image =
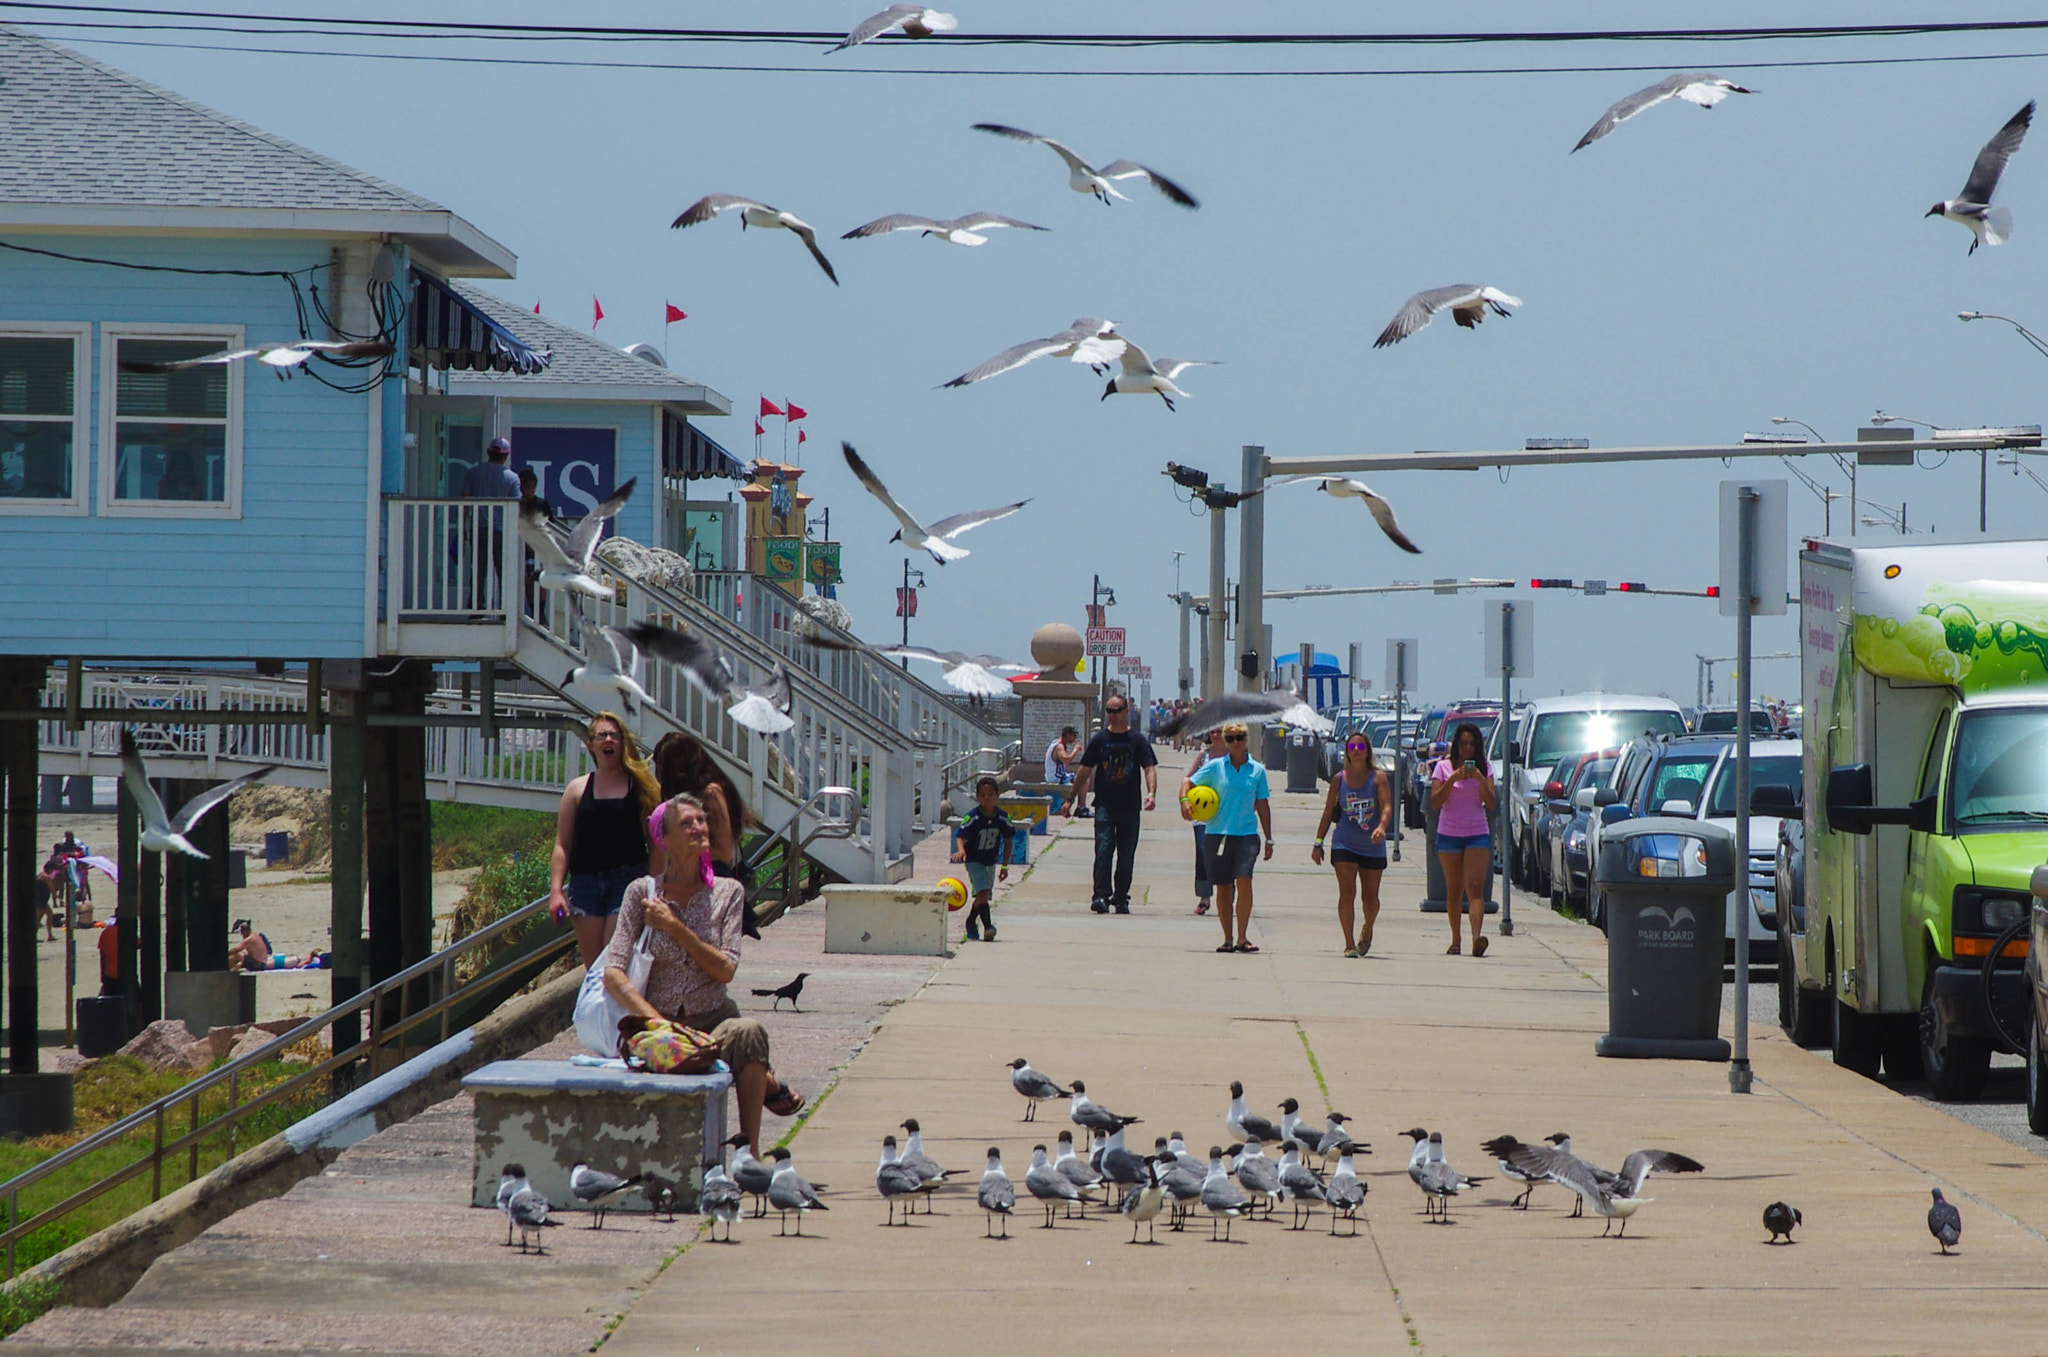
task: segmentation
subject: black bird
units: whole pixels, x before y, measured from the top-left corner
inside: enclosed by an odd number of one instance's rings
[[[1783,1236],[1782,1243],[1792,1243],[1791,1235],[1794,1228],[1803,1223],[1803,1216],[1799,1210],[1782,1201],[1770,1203],[1763,1211],[1763,1223],[1772,1236],[1768,1242],[1775,1244],[1781,1242],[1779,1236]]]
[[[796,1006],[809,972],[798,973],[793,980],[778,988],[757,988],[750,992],[757,997],[772,997],[775,1002],[771,1005],[771,1009],[778,1007],[781,1000],[786,999],[792,1003],[793,1011],[802,1011]]]
[[[1947,1255],[1949,1248],[1959,1242],[1962,1226],[1960,1215],[1956,1207],[1946,1202],[1941,1189],[1932,1189],[1933,1204],[1928,1211],[1927,1222],[1930,1233],[1938,1240],[1943,1255]]]

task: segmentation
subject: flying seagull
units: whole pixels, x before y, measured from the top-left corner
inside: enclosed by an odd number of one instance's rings
[[[1392,505],[1363,482],[1352,478],[1312,475],[1285,478],[1269,483],[1267,489],[1308,481],[1316,481],[1323,492],[1335,498],[1356,498],[1362,501],[1383,533],[1399,548],[1412,554],[1420,554],[1422,550],[1411,541],[1399,527]]]
[[[1937,1240],[1944,1255],[1959,1242],[1962,1226],[1961,1218],[1957,1208],[1946,1201],[1941,1188],[1932,1189],[1933,1204],[1927,1214],[1928,1229]]]
[[[840,238],[850,240],[907,231],[914,231],[958,245],[973,247],[985,244],[988,238],[984,232],[994,229],[1018,229],[1043,232],[1050,229],[990,212],[976,212],[950,219],[934,219],[913,214],[893,214],[881,217],[847,232]]]
[[[638,477],[631,478],[582,517],[568,533],[566,542],[555,535],[545,505],[538,502],[521,503],[517,530],[523,543],[531,550],[540,569],[538,584],[544,588],[558,588],[598,598],[613,598],[613,588],[591,573],[594,554],[605,522],[617,514],[629,500]]]
[[[737,723],[763,734],[776,734],[794,727],[793,705],[788,672],[785,662],[779,656],[774,662],[768,682],[758,687],[733,686],[724,696],[738,695],[738,700],[726,712]]]
[[[137,806],[141,821],[140,848],[144,851],[163,853],[173,851],[204,860],[209,856],[192,845],[187,836],[206,813],[244,787],[275,772],[277,765],[267,765],[212,787],[187,801],[174,818],[167,815],[162,801],[149,783],[147,772],[131,730],[122,729],[120,739],[121,779]]]
[[[186,359],[158,362],[123,359],[119,364],[121,371],[137,374],[159,374],[213,365],[224,365],[253,357],[274,369],[280,380],[292,375],[291,370],[302,366],[315,354],[334,362],[387,358],[393,351],[393,345],[386,340],[350,341],[325,341],[303,339],[294,341],[267,342],[244,348],[225,350]]]
[[[929,526],[923,525],[893,497],[880,479],[858,454],[850,443],[842,442],[843,455],[849,468],[865,489],[885,507],[901,526],[890,541],[902,541],[909,550],[926,550],[939,565],[968,556],[968,550],[955,544],[952,539],[983,524],[1012,515],[1029,503],[1029,499],[993,508],[956,514],[936,521]]]
[[[609,646],[609,662],[600,650],[584,664],[572,668],[563,683],[595,690],[618,690],[629,716],[635,701],[652,702],[640,680],[640,655],[648,655],[677,666],[684,677],[719,702],[736,699],[726,713],[737,722],[763,734],[776,734],[793,726],[788,670],[779,658],[775,663],[768,683],[755,687],[739,685],[731,666],[708,642],[685,630],[643,621],[624,628],[607,626],[600,629]]]
[[[1030,1066],[1026,1059],[1018,1058],[1009,1063],[1013,1088],[1027,1100],[1027,1111],[1022,1121],[1035,1121],[1036,1108],[1041,1101],[1072,1096],[1070,1090],[1060,1088],[1056,1082]]]
[[[1428,326],[1437,312],[1449,307],[1456,325],[1471,329],[1482,323],[1488,310],[1505,317],[1511,314],[1508,308],[1522,306],[1521,300],[1489,286],[1457,284],[1427,290],[1414,295],[1405,303],[1374,342],[1374,348],[1390,346]]]
[[[1974,236],[1968,252],[1972,255],[1979,245],[2002,245],[2012,234],[2012,218],[2008,209],[1990,206],[2006,164],[2023,140],[2036,108],[2032,99],[1990,139],[1979,152],[1964,188],[1956,199],[1938,202],[1924,215],[1941,216],[1970,227]]]
[[[1014,1209],[1016,1200],[1013,1186],[1003,1168],[998,1147],[989,1147],[985,1171],[977,1191],[977,1199],[985,1214],[985,1234],[990,1234],[994,1218],[1000,1216],[1004,1221],[1003,1237],[1007,1238],[1007,1219]]]
[[[605,1213],[621,1199],[637,1191],[648,1179],[644,1172],[628,1178],[591,1168],[586,1161],[579,1160],[572,1166],[570,1181],[571,1194],[593,1211],[592,1229],[602,1229]]]
[[[1086,317],[1075,320],[1066,330],[1055,335],[1014,345],[966,372],[942,384],[946,387],[966,386],[1009,371],[1041,357],[1063,357],[1090,366],[1099,374],[1121,354],[1126,341],[1114,334],[1115,322]]]
[[[1105,205],[1110,205],[1112,199],[1131,201],[1116,189],[1112,181],[1136,178],[1144,179],[1175,204],[1190,209],[1199,208],[1199,202],[1181,186],[1150,168],[1127,159],[1120,159],[1099,167],[1090,166],[1061,142],[1015,127],[991,123],[976,123],[975,129],[1016,140],[1042,144],[1053,150],[1068,165],[1069,187],[1077,192],[1091,194]]]
[[[827,56],[849,47],[866,43],[886,33],[900,30],[907,38],[922,39],[938,32],[955,30],[958,25],[956,17],[921,5],[896,3],[862,21],[844,39],[825,51]]]
[[[1749,94],[1755,92],[1712,73],[1697,72],[1671,75],[1656,83],[1629,95],[1613,104],[1573,147],[1573,153],[1610,134],[1616,126],[1645,110],[1674,97],[1710,110],[1731,93]]]
[[[1803,1223],[1803,1215],[1798,1209],[1782,1201],[1776,1201],[1767,1206],[1763,1213],[1763,1223],[1772,1236],[1768,1242],[1773,1244],[1783,1243],[1792,1243],[1791,1235],[1794,1228]]]
[[[1014,689],[999,673],[1029,673],[1032,667],[987,654],[970,655],[963,652],[900,644],[870,648],[857,642],[847,642],[820,636],[811,639],[819,648],[852,651],[870,650],[877,655],[930,662],[942,666],[944,683],[967,696],[992,699],[1009,696]]]
[[[568,670],[561,686],[581,688],[596,693],[617,693],[626,716],[634,715],[638,704],[654,701],[642,684],[641,648],[627,630],[605,625],[600,631],[603,646],[592,646],[586,660]]]
[[[1188,394],[1175,385],[1173,379],[1190,366],[1215,365],[1213,360],[1164,359],[1152,361],[1138,345],[1126,339],[1120,358],[1121,370],[1110,379],[1100,399],[1105,400],[1112,394],[1158,394],[1170,410],[1174,409],[1173,396],[1185,398]]]
[[[766,229],[786,229],[796,234],[831,281],[838,284],[836,273],[817,245],[813,228],[792,214],[741,196],[726,194],[709,194],[689,207],[671,223],[671,229],[680,229],[708,221],[724,211],[735,208],[741,209],[742,225]]]
[[[1160,725],[1153,734],[1153,740],[1171,739],[1179,735],[1198,736],[1224,725],[1275,722],[1328,735],[1334,728],[1333,724],[1316,713],[1296,694],[1288,690],[1276,689],[1265,693],[1227,692],[1208,699]]]
[[[1611,1175],[1565,1150],[1517,1144],[1510,1152],[1499,1156],[1526,1172],[1536,1172],[1576,1193],[1580,1199],[1606,1219],[1605,1236],[1618,1218],[1624,1236],[1628,1219],[1649,1200],[1638,1195],[1649,1172],[1687,1173],[1703,1171],[1702,1164],[1684,1155],[1657,1149],[1638,1150],[1627,1157],[1619,1173]]]

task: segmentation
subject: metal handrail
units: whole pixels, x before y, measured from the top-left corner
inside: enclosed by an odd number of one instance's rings
[[[1019,739],[1001,748],[986,747],[964,752],[944,765],[941,771],[942,793],[950,792],[957,786],[964,785],[968,777],[998,771],[1002,768],[1016,764],[1022,757],[1022,745]],[[984,755],[996,755],[997,762],[994,768],[982,767],[981,760]],[[971,762],[972,766],[963,773],[955,772]]]
[[[152,1176],[151,1201],[161,1198],[163,1164],[168,1156],[188,1152],[188,1182],[196,1178],[200,1143],[226,1132],[230,1159],[237,1153],[237,1129],[248,1116],[299,1091],[310,1082],[358,1060],[439,1016],[441,1041],[448,1039],[448,1012],[478,990],[505,979],[485,969],[458,986],[454,981],[460,957],[547,915],[547,899],[541,898],[310,1018],[244,1056],[215,1069],[0,1184],[0,1195],[7,1203],[7,1226],[0,1234],[5,1250],[5,1277],[16,1275],[16,1246],[22,1238],[148,1170]],[[20,1219],[20,1192],[145,1127],[154,1131],[151,1152],[101,1178],[27,1220]],[[247,1070],[348,1017],[368,1012],[368,1036],[249,1100],[240,1099],[239,1080]],[[412,984],[439,975],[441,998],[414,1011],[408,992]],[[566,932],[525,959],[536,971],[571,946],[575,935]],[[200,1098],[225,1084],[228,1108],[207,1122],[200,1121]],[[382,1001],[396,994],[401,1005],[397,1022],[379,1022]],[[167,1114],[186,1104],[186,1130],[167,1132]]]

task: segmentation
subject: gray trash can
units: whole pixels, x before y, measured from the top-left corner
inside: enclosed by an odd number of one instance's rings
[[[1270,778],[1285,771],[1288,766],[1287,737],[1282,728],[1273,724],[1250,727],[1254,733],[1251,738],[1258,741],[1259,761],[1267,768]]]
[[[1311,731],[1291,735],[1288,740],[1286,767],[1286,790],[1291,793],[1312,793],[1317,791],[1321,757],[1321,741]]]
[[[1604,829],[1595,877],[1605,892],[1609,910],[1609,1032],[1596,1042],[1596,1054],[1612,1057],[1729,1060],[1730,1044],[1719,1037],[1727,896],[1736,883],[1733,833],[1695,819],[1649,817],[1618,822]]]

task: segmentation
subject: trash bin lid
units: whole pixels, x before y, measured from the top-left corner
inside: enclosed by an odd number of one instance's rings
[[[1657,880],[1683,889],[1732,890],[1735,880],[1734,835],[1726,828],[1692,818],[1668,817],[1644,817],[1618,822],[1603,829],[1596,878],[1603,885],[1640,885]]]

